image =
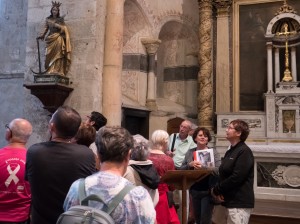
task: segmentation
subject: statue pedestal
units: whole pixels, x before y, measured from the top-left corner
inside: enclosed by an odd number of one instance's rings
[[[69,78],[68,78],[64,76],[53,74],[54,75],[49,74],[51,75],[38,75],[34,76],[34,83],[30,84],[24,84],[24,87],[31,90],[31,94],[34,95],[39,98],[39,100],[43,103],[45,110],[46,108],[49,112],[54,113],[58,107],[62,106],[65,100],[69,95],[72,90],[73,92],[73,88],[69,87]]]
[[[300,93],[300,88],[296,87],[298,86],[299,82],[281,82],[279,83],[278,84],[278,85],[276,89],[276,93],[283,93],[287,94],[292,93]]]
[[[35,75],[34,78],[34,83],[57,83],[67,85],[69,85],[69,78],[67,77],[55,74],[51,74],[47,75]]]

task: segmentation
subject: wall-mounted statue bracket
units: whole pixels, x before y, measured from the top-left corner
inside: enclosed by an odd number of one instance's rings
[[[34,95],[39,98],[39,100],[43,103],[45,110],[46,108],[49,112],[54,113],[58,107],[63,106],[64,102],[69,95],[72,90],[73,92],[73,88],[69,87],[69,78],[59,75],[38,75],[34,76],[34,83],[30,84],[24,84],[24,87],[31,90],[31,94]]]

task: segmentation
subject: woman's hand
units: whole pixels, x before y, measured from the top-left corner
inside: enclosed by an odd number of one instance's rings
[[[224,202],[224,198],[223,195],[215,195],[213,191],[213,187],[210,192],[212,197],[215,202],[220,203]]]
[[[171,157],[171,159],[174,155],[174,152],[168,150],[164,153],[167,155]]]
[[[189,163],[189,167],[196,169],[195,170],[199,169],[203,167],[201,163],[198,161],[192,161]]]

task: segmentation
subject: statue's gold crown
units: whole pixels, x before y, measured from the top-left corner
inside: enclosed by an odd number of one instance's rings
[[[55,2],[57,1],[52,1],[52,7],[56,7],[59,8],[62,3],[58,2],[59,1]]]

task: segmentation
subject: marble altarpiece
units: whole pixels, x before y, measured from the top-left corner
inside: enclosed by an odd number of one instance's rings
[[[262,36],[260,37],[264,42],[264,55],[265,60],[260,61],[260,55],[257,55],[258,64],[264,62],[265,68],[260,71],[261,80],[265,87],[265,92],[261,95],[264,104],[262,112],[248,111],[242,111],[234,113],[219,113],[217,120],[218,125],[217,130],[216,144],[220,151],[226,150],[227,146],[226,137],[220,133],[225,133],[226,127],[231,120],[236,119],[242,119],[248,122],[251,130],[249,139],[247,141],[253,151],[255,158],[255,188],[256,198],[292,201],[300,201],[299,193],[300,187],[300,103],[299,71],[297,64],[298,56],[300,49],[300,35],[299,31],[300,17],[294,7],[292,7],[292,1],[283,1],[283,4],[275,10],[272,18],[264,26],[259,13],[254,14],[257,23],[255,27]],[[251,60],[251,56],[247,59],[252,67],[248,67],[250,73],[257,69],[255,60]],[[255,47],[254,43],[248,42],[249,46],[243,46],[244,49]],[[269,2],[264,4],[259,4],[263,8],[269,4],[274,4]],[[235,4],[233,11],[242,5]],[[240,42],[240,44],[247,45],[247,42]],[[256,78],[248,74],[250,79]],[[241,109],[243,103],[241,99],[240,103]],[[240,80],[244,76],[240,73]],[[256,79],[252,83],[259,83]],[[243,60],[240,60],[241,67]],[[256,9],[253,5],[251,9]],[[246,82],[250,83],[251,79]],[[242,48],[239,52],[243,52]]]

